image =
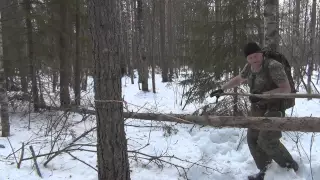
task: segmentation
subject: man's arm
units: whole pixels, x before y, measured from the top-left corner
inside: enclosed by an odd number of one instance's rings
[[[240,85],[242,83],[246,81],[246,79],[242,78],[241,75],[238,75],[236,76],[230,80],[220,88],[223,90],[226,90],[232,88],[233,88]]]
[[[286,74],[284,68],[280,63],[276,61],[275,61],[270,62],[268,69],[269,68],[271,78],[273,81],[278,87],[278,88],[268,91],[262,93],[264,94],[281,93],[289,93],[291,92],[291,88]]]

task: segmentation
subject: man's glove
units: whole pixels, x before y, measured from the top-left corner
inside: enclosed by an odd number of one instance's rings
[[[223,93],[225,92],[221,89],[217,89],[219,90],[216,90],[210,93],[210,97],[216,96],[217,100],[219,98],[222,93]]]
[[[262,100],[262,98],[253,96],[250,96],[249,99],[251,103],[256,103]],[[253,94],[263,94],[261,92],[255,91],[253,92],[251,93]]]

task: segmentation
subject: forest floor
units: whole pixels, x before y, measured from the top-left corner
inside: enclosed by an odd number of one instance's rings
[[[125,128],[127,137],[132,180],[181,180],[187,177],[191,180],[245,180],[249,174],[256,173],[257,169],[248,148],[246,140],[246,129],[232,128],[220,128],[206,127],[183,124],[169,123],[131,119],[127,119]],[[28,103],[20,103],[15,109],[11,108],[10,120],[11,124],[11,134],[9,138],[0,137],[0,143],[6,147],[0,149],[0,180],[18,180],[22,179],[33,180],[41,179],[36,172],[33,159],[22,161],[20,169],[16,168],[21,155],[22,142],[25,146],[23,159],[31,157],[30,145],[34,150],[36,155],[41,155],[59,150],[63,152],[44,165],[49,156],[38,157],[37,161],[42,179],[53,180],[64,179],[87,180],[97,180],[95,147],[97,131],[88,131],[95,127],[95,116],[88,117],[75,113],[69,113],[50,111],[39,113],[28,113]],[[156,74],[156,94],[152,93],[151,78],[149,82],[150,92],[144,93],[138,89],[137,81],[132,85],[128,77],[124,77],[122,83],[124,98],[130,111],[139,112],[174,113],[192,113],[200,107],[210,102],[214,102],[215,98],[208,98],[204,103],[189,105],[182,111],[181,100],[182,88],[176,82],[168,83],[161,83],[161,75]],[[265,180],[307,180],[320,179],[320,138],[318,133],[284,132],[281,140],[285,145],[300,165],[300,169],[297,173],[279,167],[274,161],[267,172]],[[309,100],[303,99],[296,99],[296,105],[291,113],[291,109],[287,110],[288,116],[304,117],[309,116],[320,117],[320,99]],[[93,103],[93,87],[88,92],[83,92],[83,106],[87,108]],[[76,139],[86,131],[90,132],[78,140]],[[88,79],[89,87],[93,86],[92,81]],[[51,101],[59,102],[56,96]],[[58,95],[51,92],[51,96]],[[301,89],[299,93],[305,93]],[[17,152],[12,154],[13,150]]]

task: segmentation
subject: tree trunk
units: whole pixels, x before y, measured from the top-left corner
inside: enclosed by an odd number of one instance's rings
[[[233,16],[233,22],[234,22],[232,30],[233,30],[233,42],[232,51],[233,57],[237,57],[237,46],[236,48],[237,40],[237,28],[236,24],[237,20],[236,15],[235,13]],[[233,97],[233,115],[236,116],[239,114],[238,111],[238,96],[236,95],[234,96]],[[233,76],[235,76],[239,74],[238,69],[237,62],[235,61],[233,61]],[[234,93],[237,93],[238,89],[238,87],[234,87],[233,89]]]
[[[122,77],[126,75],[126,66],[125,49],[126,49],[125,46],[125,37],[124,37],[126,33],[125,32],[125,28],[122,27],[125,25],[124,20],[122,9],[123,9],[123,5],[121,2],[120,7],[119,17],[120,19],[120,32],[122,35],[119,40],[120,40],[119,55],[119,61],[121,62],[120,66],[121,64],[121,75]]]
[[[310,53],[311,57],[308,56],[308,68],[307,77],[308,75],[307,84],[307,90],[308,94],[311,94],[312,92],[312,85],[311,87],[312,79],[312,75],[314,63],[316,47],[316,35],[315,31],[316,23],[316,0],[313,0],[312,7],[311,16],[310,33]],[[308,98],[308,100],[311,100],[311,98]]]
[[[58,74],[55,69],[54,71],[53,69],[52,76],[52,90],[55,94],[57,88],[58,80]]]
[[[278,14],[279,4],[279,0],[265,0],[265,5],[264,14],[266,27],[265,42],[265,46],[271,49],[271,50],[278,51],[279,45],[279,19]]]
[[[74,76],[75,85],[74,89],[75,99],[75,103],[76,105],[80,105],[81,93],[80,85],[81,83],[81,78],[80,80],[81,74],[81,68],[80,49],[80,1],[78,0],[76,0],[76,38],[76,52],[75,65]]]
[[[174,71],[173,73],[174,66],[173,49],[173,39],[172,16],[172,8],[173,10],[172,4],[172,0],[168,0],[167,3],[167,8],[165,9],[169,10],[167,12],[167,30],[168,54],[166,59],[168,63],[169,71],[169,77],[168,81],[171,82],[173,81],[173,77]]]
[[[97,125],[97,134],[98,174],[99,180],[130,180],[130,173],[127,150],[127,142],[124,129],[123,112],[123,104],[117,101],[122,101],[121,92],[122,94],[121,71],[119,59],[119,39],[120,33],[119,10],[120,12],[118,1],[114,0],[105,1],[103,0],[90,0],[88,3],[89,25],[93,42],[92,48],[94,57],[95,79],[95,101]],[[116,102],[107,102],[111,100]]]
[[[151,17],[152,16],[151,20],[150,24],[151,22],[151,35],[150,39],[151,51],[150,56],[151,54],[152,68],[151,66],[152,70],[152,85],[153,93],[156,93],[156,89],[155,74],[155,66],[154,49],[154,37],[153,39],[155,32],[154,34],[155,30],[154,28],[155,20],[155,0],[153,0],[152,3],[152,13]]]
[[[296,81],[297,86],[296,88],[299,92],[300,79],[301,71],[300,73],[301,58],[300,60],[301,55],[302,54],[298,52],[301,52],[299,45],[300,35],[299,31],[300,17],[300,0],[295,0],[295,6],[294,21],[293,34],[293,38],[294,38],[292,42],[293,44],[293,57],[295,61],[294,62],[295,66],[294,67],[294,78]],[[303,82],[303,79],[302,80]]]
[[[309,15],[308,16],[309,8],[309,0],[305,0],[304,2],[303,0],[305,6],[304,15],[304,19],[303,34],[302,51],[301,55],[302,53],[301,60],[302,60],[301,65],[301,69],[300,73],[304,76],[304,67],[307,63],[305,62],[308,62],[308,56],[307,52],[309,42],[308,41],[308,35],[309,27],[308,29]],[[305,86],[306,90],[308,89],[307,86]],[[302,79],[301,79],[302,81],[304,80]]]
[[[258,33],[259,35],[259,42],[261,46],[264,46],[264,22],[262,17],[261,8],[261,0],[257,0],[257,13],[259,21]]]
[[[88,73],[86,69],[85,71],[83,71],[82,81],[81,86],[81,90],[83,91],[87,91],[87,86],[88,74],[87,76]]]
[[[128,8],[128,15],[130,18],[130,22],[128,19],[130,25],[131,33],[129,35],[129,41],[132,42],[128,44],[130,44],[130,56],[128,66],[128,72],[130,76],[131,84],[134,84],[134,77],[133,62],[136,58],[135,57],[135,50],[136,52],[135,46],[136,48],[134,41],[135,35],[135,31],[134,16],[132,12],[131,14]],[[127,6],[129,6],[132,8],[130,9],[134,9],[134,7],[130,6],[130,1],[131,0],[126,0],[127,4]]]
[[[122,11],[123,17],[123,22],[124,43],[124,50],[125,68],[125,75],[129,76],[129,70],[130,56],[129,51],[130,49],[129,34],[131,27],[130,29],[130,25],[129,18],[130,20],[129,11],[130,7],[128,7],[129,4],[127,0],[125,1],[124,2],[124,10]]]
[[[69,75],[68,71],[71,69],[68,66],[68,49],[69,51],[68,42],[68,34],[67,36],[68,30],[67,32],[68,24],[68,2],[64,0],[60,0],[60,104],[62,107],[70,105],[70,101],[69,84]]]
[[[33,99],[34,109],[35,112],[39,111],[40,102],[39,99],[39,94],[37,84],[37,74],[35,66],[36,65],[34,57],[34,53],[33,34],[33,29],[31,19],[31,8],[32,8],[30,0],[24,0],[25,4],[26,12],[26,22],[27,30],[28,48],[28,54],[30,65],[30,76],[32,83],[32,95]]]
[[[25,65],[24,64],[26,63],[22,63],[23,65],[24,66],[19,68],[19,73],[21,86],[22,92],[27,93],[28,93],[28,87],[27,74],[28,74],[25,69],[26,69]]]
[[[148,86],[148,75],[149,77],[148,68],[148,63],[146,58],[145,41],[145,28],[143,18],[143,1],[141,0],[137,0],[137,11],[138,35],[139,33],[138,38],[139,41],[138,46],[139,60],[140,64],[139,73],[139,78],[141,81],[141,86],[142,84],[141,90],[144,91],[149,91]]]
[[[131,10],[132,8],[131,17],[131,30],[132,28],[131,35],[131,57],[129,67],[129,71],[131,80],[131,84],[134,84],[134,76],[135,78],[134,71],[134,63],[137,62],[137,24],[135,19],[136,17],[136,5],[135,7],[136,0],[127,0],[131,2]],[[139,85],[139,80],[138,83]]]
[[[8,109],[8,99],[6,85],[6,81],[4,70],[4,64],[3,59],[5,58],[0,58],[0,95],[1,115],[1,121],[2,133],[2,137],[6,137],[10,136],[10,127]],[[4,2],[0,2],[0,10],[1,20],[0,29],[2,29],[3,25],[4,15],[3,17],[3,12],[1,12],[7,4],[3,1]],[[3,39],[5,38],[3,34],[1,32],[0,37],[0,48],[2,48],[0,51],[0,56],[3,57]]]
[[[159,14],[160,22],[160,57],[162,73],[162,82],[167,82],[169,81],[168,72],[168,61],[165,54],[165,39],[166,41],[165,32],[165,0],[161,0],[159,1],[160,5],[160,16]]]
[[[14,23],[10,31],[15,35],[11,39],[12,42],[15,42],[12,49],[13,49],[15,54],[14,55],[17,59],[17,60],[13,65],[17,68],[19,72],[18,73],[20,79],[21,89],[16,87],[16,85],[14,85],[14,89],[16,90],[20,90],[25,93],[28,93],[28,78],[27,80],[29,68],[29,64],[28,60],[25,59],[26,54],[25,47],[26,45],[25,40],[25,36],[19,35],[21,32],[21,30],[24,31],[25,27],[24,19],[22,18],[23,14],[20,14],[25,10],[24,6],[11,6],[12,10],[12,13],[14,13],[12,23]],[[19,4],[19,0],[11,0],[12,4]]]

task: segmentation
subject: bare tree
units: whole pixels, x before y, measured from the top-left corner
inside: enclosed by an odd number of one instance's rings
[[[301,5],[300,0],[295,0],[295,7],[293,29],[293,36],[294,40],[292,41],[293,45],[293,48],[294,58],[298,60],[300,58],[298,58],[300,53],[298,53],[300,49],[299,50],[299,45],[298,41],[300,38],[299,26],[300,18],[300,16],[301,8],[300,3]],[[297,60],[297,64],[294,68],[294,77],[297,82],[297,91],[299,88],[300,81],[300,77],[299,75],[301,74],[299,64],[301,63],[298,61]]]
[[[265,41],[265,45],[273,50],[278,50],[279,46],[279,20],[278,16],[279,10],[279,0],[265,0],[265,14],[264,12],[266,28]]]
[[[121,70],[119,58],[119,37],[120,35],[119,2],[115,0],[103,1],[105,0],[88,0],[89,26],[92,38],[95,74],[94,73],[95,81],[95,99],[97,126],[97,134],[98,173],[99,180],[129,180],[130,178],[129,166],[127,150],[127,143],[124,129],[123,112],[123,107],[121,95],[122,90],[121,81]]]
[[[143,9],[144,1],[140,0],[137,0],[137,19],[138,39],[138,50],[140,67],[139,70],[139,80],[141,80],[141,86],[142,84],[141,90],[144,91],[149,91],[148,86],[148,76],[149,78],[148,63],[146,57],[145,38],[145,27],[143,19],[144,17],[144,11]]]
[[[310,53],[311,57],[308,56],[308,70],[307,77],[308,75],[307,86],[307,90],[308,94],[311,94],[312,90],[311,84],[312,78],[311,80],[313,69],[315,56],[316,48],[316,32],[315,34],[316,28],[316,0],[313,0],[312,7],[311,16],[310,33]],[[309,100],[312,98],[308,98]]]
[[[166,41],[165,34],[165,6],[166,2],[165,0],[161,0],[159,1],[160,9],[159,13],[160,23],[160,57],[162,72],[162,82],[167,82],[169,81],[168,76],[168,61],[165,54],[165,39]]]
[[[5,14],[4,12],[9,5],[9,0],[4,1],[0,2],[1,22],[0,28],[3,30],[1,35],[0,38],[0,49],[1,47],[0,54],[0,96],[1,114],[2,137],[6,137],[10,136],[10,127],[8,109],[8,99],[6,85],[6,81],[4,67],[3,48],[4,46],[3,41],[4,43],[4,38],[8,38],[9,37],[4,37],[5,35],[3,34],[4,30],[2,29],[4,26],[4,20],[5,22],[4,15]]]
[[[34,106],[34,109],[36,112],[39,111],[39,105],[40,105],[38,89],[37,84],[35,62],[34,51],[33,34],[33,30],[31,16],[31,9],[32,11],[31,1],[29,0],[24,0],[25,7],[26,13],[26,22],[27,34],[28,46],[27,44],[28,49],[29,65],[29,77],[31,78],[32,84],[32,94]]]
[[[67,54],[69,46],[67,31],[68,27],[69,12],[68,11],[68,2],[64,0],[59,0],[60,6],[60,57],[60,102],[61,106],[66,106],[70,105],[70,101],[71,101],[70,97],[69,88],[69,71],[68,54]]]
[[[151,30],[150,37],[151,35],[150,39],[151,49],[150,54],[152,65],[151,64],[152,74],[152,85],[153,93],[156,93],[156,89],[155,74],[155,68],[156,64],[155,66],[154,49],[155,49],[154,44],[154,38],[153,38],[155,34],[155,11],[156,3],[155,1],[157,0],[152,0],[152,12],[151,16],[152,16],[151,20],[150,24],[151,22]]]
[[[80,105],[80,99],[81,91],[80,87],[81,71],[81,67],[80,50],[80,1],[78,0],[76,2],[76,40],[76,52],[75,65],[74,76],[75,85],[74,89],[75,97],[75,103],[76,105]]]

